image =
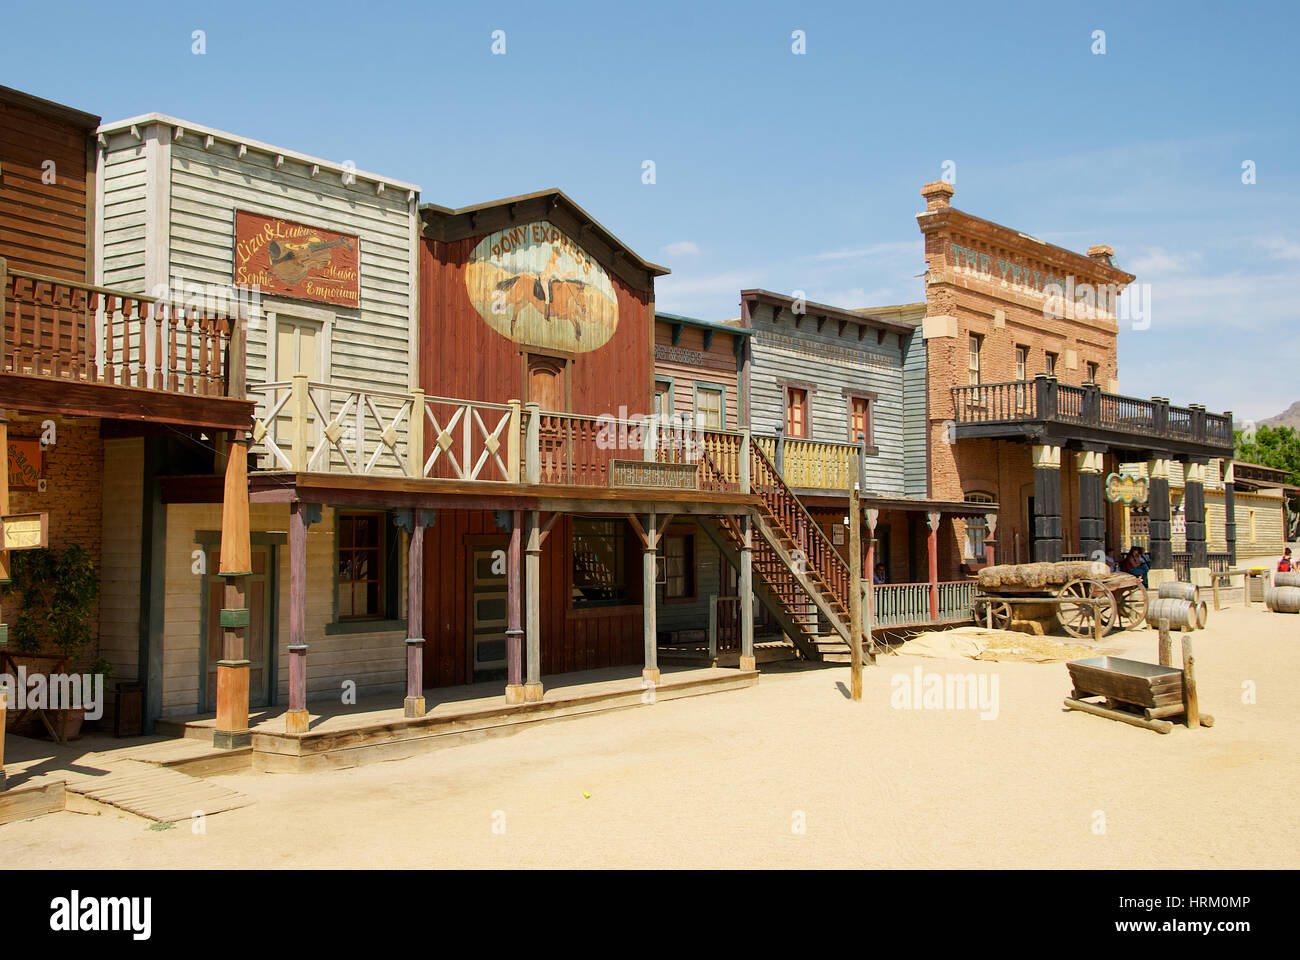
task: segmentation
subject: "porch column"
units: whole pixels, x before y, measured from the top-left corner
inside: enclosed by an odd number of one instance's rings
[[[646,539],[643,545],[643,570],[644,658],[643,679],[656,686],[660,681],[660,672],[657,665],[656,559],[657,555],[657,516],[653,511],[648,514],[645,531]]]
[[[740,550],[740,564],[738,584],[740,615],[741,647],[739,665],[741,670],[756,670],[756,661],[754,651],[753,582],[752,575],[752,559],[753,527],[751,515],[747,513],[742,518],[742,542]]]
[[[1237,559],[1236,550],[1235,497],[1235,479],[1233,462],[1229,460],[1223,463],[1224,504],[1225,512],[1225,537],[1229,559],[1229,568],[1235,568]]]
[[[8,467],[7,416],[5,410],[0,409],[0,516],[7,514],[9,510]],[[4,769],[4,747],[7,703],[5,691],[0,690],[0,790],[5,789],[6,775]],[[9,554],[7,550],[0,550],[0,586],[10,582]],[[4,315],[3,307],[6,285],[6,260],[0,257],[0,318]],[[0,648],[6,647],[8,639],[8,625],[0,621]]]
[[[1031,454],[1034,470],[1034,503],[1032,560],[1036,562],[1052,562],[1061,560],[1062,549],[1061,496],[1061,447],[1049,445],[1032,445]]]
[[[423,652],[425,641],[423,634],[423,610],[425,511],[419,508],[411,510],[411,527],[408,532],[408,547],[407,610],[408,632],[406,643],[407,684],[404,702],[404,716],[409,717],[422,717],[426,711],[426,703],[423,693]]]
[[[521,558],[522,510],[514,510],[510,515],[510,528],[507,555],[507,627],[506,632],[507,658],[507,684],[505,690],[506,703],[517,704],[525,702],[522,672],[522,641],[523,635],[521,607]]]
[[[942,514],[933,511],[926,514],[927,525],[929,530],[927,540],[929,591],[929,606],[931,622],[937,622],[939,611],[938,583],[937,533]]]
[[[1103,486],[1103,451],[1086,449],[1077,454],[1079,494],[1079,522],[1080,552],[1090,559],[1098,555],[1104,556],[1105,542],[1105,506]]]
[[[227,749],[245,746],[252,742],[248,726],[250,662],[246,658],[245,639],[249,621],[249,612],[246,605],[246,578],[251,575],[251,550],[247,471],[247,438],[241,430],[231,434],[225,472],[219,575],[225,580],[224,605],[219,615],[223,634],[223,654],[217,665],[217,714],[213,740],[214,747]]]
[[[864,574],[864,580],[866,584],[866,617],[869,624],[874,624],[874,579],[876,530],[879,518],[879,509],[869,508],[863,511],[866,522],[868,535],[866,545],[866,560]]]
[[[526,682],[524,688],[525,701],[530,702],[542,701],[544,692],[540,678],[540,558],[542,546],[542,535],[539,511],[530,511],[527,520],[528,524],[525,567],[525,641],[527,650],[526,663]]]
[[[1155,590],[1161,583],[1175,580],[1172,562],[1169,480],[1171,461],[1167,459],[1148,460],[1149,494],[1149,552],[1152,568],[1148,575],[1148,588]]]
[[[1186,550],[1190,555],[1189,578],[1192,583],[1199,586],[1207,586],[1211,584],[1206,538],[1204,485],[1208,461],[1198,459],[1185,463],[1184,502]]]
[[[309,715],[306,705],[306,660],[308,648],[305,629],[306,585],[306,549],[307,531],[312,522],[319,519],[319,506],[294,500],[290,505],[289,543],[290,561],[289,632],[289,708],[285,715],[285,733],[306,733],[309,727]]]

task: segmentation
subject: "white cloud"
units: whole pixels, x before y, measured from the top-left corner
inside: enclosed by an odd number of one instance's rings
[[[1137,274],[1140,280],[1153,274],[1184,273],[1199,266],[1203,259],[1201,253],[1193,251],[1171,252],[1159,247],[1153,247],[1136,256],[1128,266],[1130,272]]]
[[[907,255],[917,257],[919,263],[923,260],[923,244],[920,238],[910,241],[896,241],[876,243],[865,247],[828,251],[812,255],[811,259],[822,261],[835,260],[858,260]]]
[[[684,240],[671,243],[662,248],[664,252],[671,256],[682,256],[698,254],[700,251],[698,245],[692,241]]]

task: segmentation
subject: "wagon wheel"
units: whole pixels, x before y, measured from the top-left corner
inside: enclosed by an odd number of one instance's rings
[[[1113,592],[1117,608],[1117,630],[1129,630],[1141,625],[1145,621],[1148,599],[1146,589],[1139,585],[1122,591]]]
[[[993,629],[1007,629],[1012,619],[1012,605],[1008,602],[987,597],[976,597],[973,602],[973,611],[977,626],[987,626],[991,623]]]
[[[1064,629],[1075,638],[1092,639],[1095,635],[1094,616],[1101,615],[1101,636],[1105,636],[1114,627],[1117,616],[1117,608],[1114,596],[1104,584],[1093,578],[1077,578],[1065,584],[1058,593],[1058,619]],[[1091,603],[1079,602],[1087,599],[1104,600],[1108,603],[1098,611]]]

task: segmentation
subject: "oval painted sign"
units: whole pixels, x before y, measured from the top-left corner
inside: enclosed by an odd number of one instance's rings
[[[1111,502],[1122,502],[1128,504],[1139,503],[1145,503],[1148,497],[1149,484],[1147,479],[1143,477],[1136,477],[1112,473],[1107,476],[1105,482],[1105,490],[1107,499]]]
[[[619,320],[616,292],[606,271],[563,232],[548,222],[539,221],[502,230],[486,237],[475,246],[466,268],[466,285],[471,301],[482,318],[494,329],[519,344],[577,352],[591,351],[604,345],[613,336]]]

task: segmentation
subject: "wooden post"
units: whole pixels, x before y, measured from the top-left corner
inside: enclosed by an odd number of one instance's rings
[[[295,373],[292,377],[292,393],[290,402],[291,418],[292,454],[291,458],[294,472],[305,472],[307,468],[307,433],[309,404],[308,389],[308,376],[303,373]]]
[[[523,635],[521,607],[521,562],[522,510],[514,510],[510,515],[511,526],[509,533],[506,567],[507,593],[507,626],[506,633],[507,655],[507,684],[505,688],[505,699],[508,704],[519,704],[525,702],[522,672],[522,639]]]
[[[1181,638],[1183,665],[1183,673],[1185,716],[1186,724],[1189,729],[1197,729],[1201,723],[1195,673],[1195,661],[1192,644],[1192,638],[1187,634],[1183,634]]]
[[[0,516],[7,514],[9,510],[9,490],[7,416],[4,409],[0,409]],[[0,370],[3,369],[3,344],[5,335],[5,319],[3,309],[7,279],[6,261],[0,257]],[[5,692],[0,690],[0,789],[4,789],[6,777],[4,769],[4,749],[7,705]],[[9,551],[0,549],[0,585],[7,584],[10,579]],[[8,644],[8,627],[0,614],[0,650]]]
[[[1217,612],[1220,608],[1220,579],[1218,573],[1212,575],[1212,590],[1214,608]]]
[[[927,523],[929,530],[927,541],[928,562],[930,621],[937,622],[939,609],[938,598],[938,569],[937,546],[937,533],[941,517],[940,512],[927,512]]]
[[[709,596],[709,609],[708,632],[709,654],[710,660],[716,660],[717,655],[718,605],[718,597],[715,593]]]
[[[290,505],[289,545],[290,553],[289,640],[289,708],[285,715],[285,733],[306,733],[309,727],[309,715],[306,705],[306,660],[308,649],[305,630],[306,584],[306,547],[309,505],[295,499]]]
[[[4,372],[6,365],[8,348],[7,343],[7,315],[6,304],[8,281],[7,259],[0,257],[0,372]],[[15,336],[15,349],[17,346],[17,337]],[[15,364],[15,372],[19,372]],[[1,416],[4,411],[0,411]]]
[[[749,428],[744,428],[741,432],[741,438],[738,456],[739,485],[741,494],[751,494],[751,450],[752,438]]]
[[[223,632],[223,654],[217,665],[217,714],[213,740],[214,746],[226,749],[248,745],[252,741],[248,726],[250,662],[246,659],[245,639],[250,617],[245,598],[245,579],[252,574],[247,473],[247,438],[241,430],[231,434],[225,473],[219,575],[225,579],[224,605],[220,613],[220,621]]]
[[[868,508],[863,511],[866,520],[868,536],[866,546],[866,558],[864,574],[866,601],[865,611],[868,624],[874,624],[874,579],[876,532],[879,518],[879,508]],[[870,626],[867,634],[870,639]]]
[[[411,391],[412,398],[408,426],[408,472],[414,479],[423,479],[425,462],[424,449],[424,433],[426,420],[425,403],[425,392],[421,389],[415,389]]]
[[[525,475],[524,482],[528,484],[540,484],[540,405],[534,402],[530,402],[524,405],[528,415],[526,431],[525,452]]]
[[[655,512],[651,511],[648,516],[645,530],[646,540],[643,546],[643,616],[644,658],[643,679],[654,686],[660,683],[660,672],[657,665],[657,622],[656,599],[657,549],[657,518]]]
[[[851,459],[849,466],[849,567],[850,573],[849,596],[851,629],[850,646],[851,680],[850,687],[852,700],[857,701],[862,699],[862,575],[861,512],[859,482],[859,465],[857,459]]]
[[[247,370],[246,365],[246,329],[245,318],[237,311],[230,321],[231,326],[229,339],[227,345],[226,370],[226,396],[235,399],[245,399]],[[165,365],[160,349],[156,368],[161,372]],[[158,322],[160,331],[164,319],[159,318]],[[170,319],[171,307],[167,311],[167,319]]]
[[[542,546],[542,537],[539,511],[530,511],[527,520],[527,535],[525,569],[525,590],[524,595],[525,607],[526,681],[524,685],[525,702],[535,702],[543,700],[544,691],[540,678],[540,557]]]
[[[508,432],[507,447],[507,467],[509,471],[509,481],[513,483],[519,483],[521,478],[521,436],[522,410],[520,401],[512,398],[508,403],[510,410],[510,418],[507,427]]]
[[[408,543],[407,613],[408,633],[406,642],[407,682],[404,710],[405,717],[422,717],[426,711],[426,702],[423,693],[423,653],[425,641],[423,634],[423,610],[425,511],[418,508],[411,511],[412,521]]]
[[[741,644],[739,666],[741,670],[755,670],[753,599],[753,524],[752,515],[747,513],[742,518],[742,541],[740,551],[740,567],[738,579],[739,609]]]
[[[1160,618],[1158,625],[1159,636],[1158,647],[1158,662],[1160,666],[1172,666],[1172,640],[1170,635],[1168,618]]]

